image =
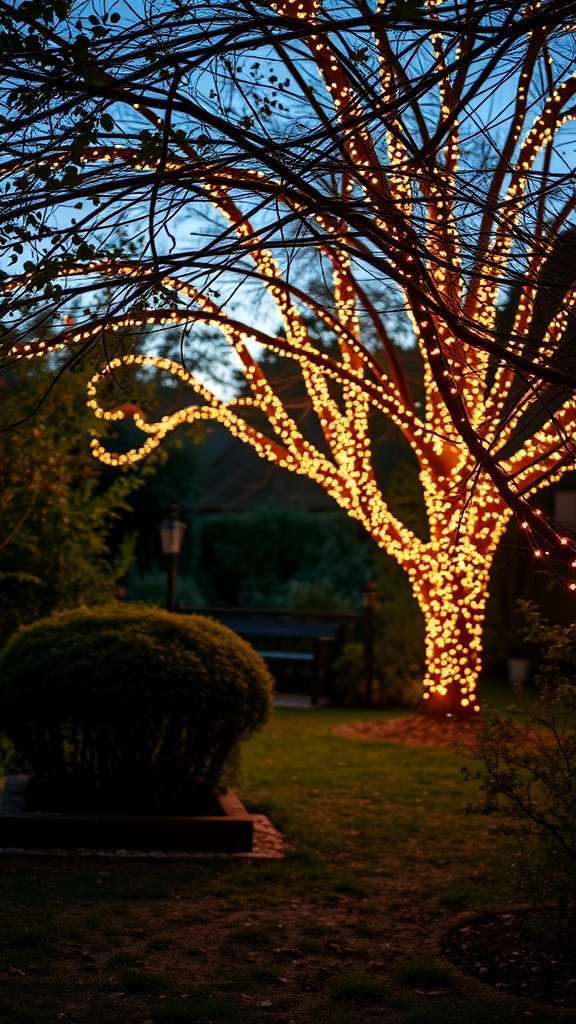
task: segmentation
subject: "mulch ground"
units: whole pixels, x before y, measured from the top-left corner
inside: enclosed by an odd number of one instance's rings
[[[573,927],[549,932],[550,916],[538,911],[519,909],[478,919],[455,929],[442,944],[442,953],[458,968],[486,983],[514,995],[528,997],[540,1002],[572,1008],[576,1008],[576,939]]]
[[[568,1008],[576,1008],[576,929],[572,920],[572,927],[554,927],[554,915],[550,912],[522,908],[485,916],[467,922],[454,929],[441,945],[442,954],[462,971],[512,995],[528,997],[540,1002]],[[447,747],[471,742],[478,727],[479,722],[430,718],[415,716],[382,722],[361,722],[335,727],[335,732],[351,738],[428,746]]]
[[[334,732],[353,738],[361,738],[386,742],[403,743],[414,745],[448,747],[458,743],[465,743],[473,739],[480,723],[475,720],[460,720],[447,717],[438,718],[415,715],[408,717],[376,722],[362,722],[339,725],[334,728]]]

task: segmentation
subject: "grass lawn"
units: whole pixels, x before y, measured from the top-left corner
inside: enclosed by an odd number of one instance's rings
[[[289,842],[285,858],[275,861],[207,859],[176,863],[23,856],[1,857],[0,1024],[204,1024],[251,1021],[255,1024],[352,1024],[375,1021],[403,1024],[488,1024],[526,1020],[538,1024],[575,1019],[572,1013],[516,999],[457,973],[438,953],[439,939],[462,912],[502,908],[512,898],[508,882],[509,851],[505,840],[493,838],[488,820],[465,814],[465,804],[476,796],[459,772],[463,760],[452,749],[414,747],[345,738],[332,732],[336,724],[387,714],[326,708],[311,710],[278,709],[266,729],[245,746],[241,780],[235,788],[251,810],[267,813]]]

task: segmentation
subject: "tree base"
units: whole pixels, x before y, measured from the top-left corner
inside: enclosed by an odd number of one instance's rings
[[[474,720],[479,718],[479,712],[474,709],[478,705],[469,704],[463,707],[459,698],[455,698],[451,695],[442,695],[435,693],[431,693],[427,699],[423,698],[416,710],[416,713],[428,717],[454,719],[462,721]]]
[[[416,713],[410,716],[386,720],[354,722],[336,726],[334,732],[356,739],[361,738],[389,743],[405,744],[423,747],[442,747],[453,748],[458,744],[466,746],[474,742],[477,728],[481,724],[479,715],[474,719],[464,720],[453,717],[428,716]]]

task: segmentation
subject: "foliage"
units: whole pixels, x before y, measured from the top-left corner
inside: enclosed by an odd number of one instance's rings
[[[569,591],[547,571],[545,566],[536,569],[524,533],[512,520],[508,526],[495,555],[490,581],[490,596],[488,602],[483,641],[485,664],[490,662],[497,670],[506,658],[531,659],[538,653],[524,636],[525,619],[522,613],[523,602],[533,602],[548,621],[566,625],[576,618],[576,593]],[[564,479],[562,486],[569,488],[576,486],[570,476]],[[548,505],[553,506],[553,494],[550,490],[546,496]]]
[[[17,770],[32,770],[42,793],[55,801],[54,811],[64,809],[60,801],[77,809],[140,812],[186,812],[198,798],[220,790],[237,761],[240,742],[264,723],[271,703],[272,680],[263,662],[250,646],[222,625],[198,616],[177,616],[158,610],[117,605],[82,611],[63,612],[21,630],[6,647],[0,659],[0,728],[13,745]]]
[[[0,475],[2,479],[0,505],[0,645],[21,625],[60,609],[88,603],[110,602],[132,556],[132,543],[119,537],[113,546],[111,536],[121,514],[128,508],[128,499],[154,469],[151,463],[141,475],[128,468],[103,476],[102,468],[92,456],[89,447],[92,419],[84,401],[85,383],[91,367],[77,366],[77,373],[67,375],[56,391],[49,391],[56,365],[27,360],[5,371],[0,377],[1,411]],[[11,429],[5,429],[18,420],[23,421]]]
[[[197,446],[202,427],[190,426],[139,467],[105,467],[91,456],[90,443],[95,420],[85,404],[86,383],[95,369],[95,353],[88,353],[54,384],[54,377],[62,368],[62,359],[52,355],[46,361],[26,360],[6,368],[0,376],[1,411],[0,416],[0,469],[4,485],[0,498],[0,641],[5,642],[18,626],[64,608],[105,603],[124,591],[126,574],[135,576],[136,565],[148,572],[158,553],[158,525],[173,500],[180,503],[184,516],[190,521],[199,481]],[[163,413],[173,410],[178,390],[148,371],[128,375],[121,367],[109,388],[118,401],[155,401]],[[107,424],[108,442],[120,452],[133,445],[136,432],[132,421]],[[120,333],[108,342],[119,352],[126,341]],[[163,342],[168,352],[174,343],[169,331]],[[136,346],[144,344],[144,332],[135,341]],[[161,604],[165,601],[165,576]],[[160,593],[156,579],[152,587]]]
[[[526,638],[539,649],[541,656],[539,671],[535,679],[536,695],[521,690],[508,713],[486,712],[476,739],[468,752],[483,763],[478,770],[463,769],[467,776],[481,781],[484,797],[471,810],[496,814],[502,819],[498,829],[512,836],[517,844],[517,858],[514,866],[516,886],[533,902],[555,899],[561,912],[574,907],[576,889],[576,626],[551,625],[540,614],[534,605],[526,602],[522,604],[527,621]]]
[[[189,525],[180,559],[180,567],[185,568],[193,547],[191,526],[202,479],[200,448],[203,432],[202,425],[193,425],[172,436],[161,450],[152,453],[151,458],[141,465],[141,471],[152,461],[154,472],[142,474],[138,490],[130,496],[129,506],[122,515],[117,528],[117,534],[134,534],[134,557],[129,573],[131,583],[136,583],[136,589],[140,588],[138,577],[155,573],[160,555],[158,526],[172,504],[179,504],[182,519]],[[134,387],[135,382],[142,392],[144,383],[148,394],[153,395],[163,415],[170,414],[178,400],[178,388],[170,388],[155,374],[148,370],[143,382],[128,378],[126,385],[131,400],[135,400]],[[137,433],[131,421],[121,421],[114,425],[114,443],[120,452],[133,446]],[[105,475],[116,475],[117,469],[106,466]]]
[[[204,518],[197,528],[199,554],[195,564],[198,585],[209,605],[235,606],[304,607],[311,599],[318,608],[330,610],[325,600],[336,610],[354,608],[360,603],[363,581],[373,559],[373,549],[349,520],[337,512],[312,512],[301,508],[258,506],[240,513],[228,512]]]
[[[309,580],[302,580],[296,579],[289,582],[284,592],[284,599],[286,607],[297,611],[313,611],[333,613],[348,613],[354,605],[352,598],[351,590],[347,589],[348,597],[344,596],[334,586],[332,574],[327,571],[325,576]]]
[[[390,636],[384,636],[380,643],[380,635],[375,645],[374,658],[374,675],[372,680],[371,707],[394,707],[415,708],[422,700],[422,682],[423,674],[422,665],[414,659],[412,639],[405,645],[401,640],[398,646],[390,642]],[[367,693],[364,648],[362,643],[356,641],[346,644],[332,666],[331,672],[336,690],[344,704],[352,706],[364,706],[368,698]]]
[[[166,608],[168,583],[167,572],[161,568],[140,574],[136,570],[135,561],[130,566],[126,579],[126,586],[125,599],[131,603],[144,603],[162,608]],[[188,607],[200,608],[206,605],[203,595],[199,590],[194,579],[179,572],[176,581],[176,605],[181,604]]]
[[[123,527],[130,532],[137,530],[134,571],[143,574],[153,571],[157,564],[159,549],[159,524],[166,516],[171,505],[175,503],[180,507],[180,517],[189,525],[179,563],[184,566],[189,558],[192,547],[192,526],[195,506],[199,491],[201,477],[198,451],[200,436],[197,427],[182,435],[171,439],[164,452],[165,458],[161,465],[157,465],[155,473],[143,480],[141,488],[133,495],[130,502],[131,510],[128,516],[123,517]]]
[[[374,673],[372,688],[372,703],[378,707],[416,707],[422,698],[422,683],[424,672],[424,621],[404,576],[391,559],[382,559],[377,581],[377,598],[375,618]],[[335,684],[345,704],[363,704],[366,699],[364,653],[363,644],[355,642],[346,644],[333,666]]]

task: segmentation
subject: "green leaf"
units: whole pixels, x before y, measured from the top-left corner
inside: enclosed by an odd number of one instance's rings
[[[70,165],[66,168],[62,177],[62,181],[64,185],[70,186],[74,186],[78,184],[79,175],[79,171],[76,165]]]
[[[82,241],[78,247],[76,254],[78,260],[88,260],[92,259],[94,255],[94,248],[85,241]]]
[[[90,56],[87,50],[86,53],[86,60],[82,62],[86,64],[82,71],[84,79],[88,84],[99,86],[106,84],[106,78],[100,70],[95,66],[88,63]]]

